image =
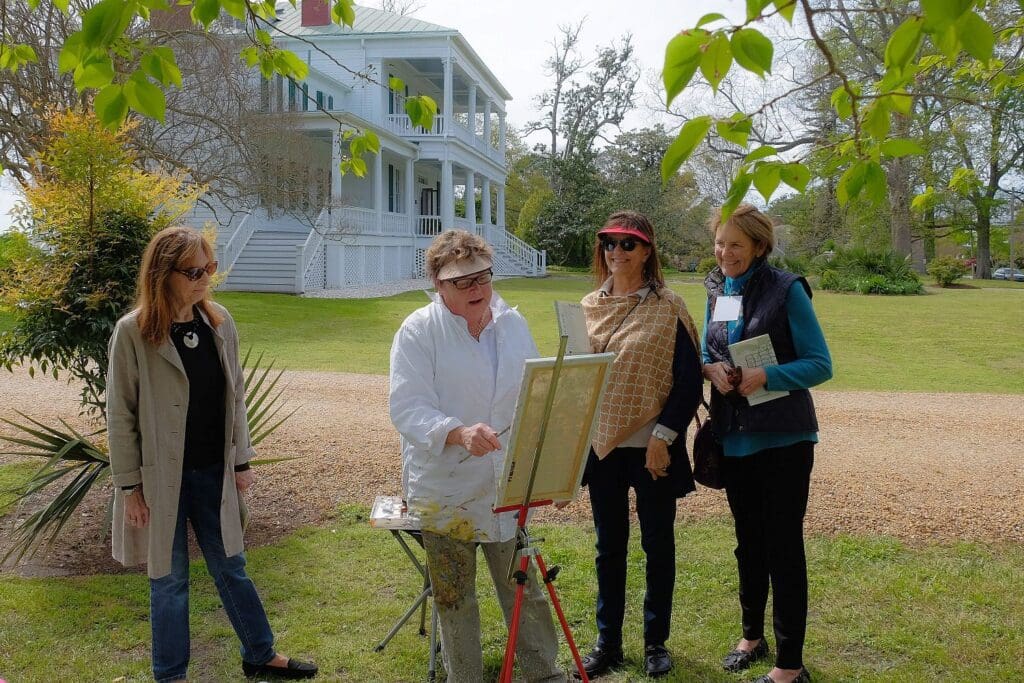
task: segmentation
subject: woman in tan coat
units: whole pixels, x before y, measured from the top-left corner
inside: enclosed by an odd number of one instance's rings
[[[273,635],[259,597],[245,571],[239,492],[247,490],[256,480],[248,464],[253,453],[248,432],[243,375],[239,360],[237,331],[228,311],[208,299],[210,279],[217,266],[211,245],[201,234],[188,228],[170,227],[156,234],[145,251],[139,277],[137,308],[117,322],[110,344],[110,360],[107,381],[107,412],[111,470],[116,489],[112,533],[114,558],[127,565],[147,562],[150,581],[153,670],[156,681],[185,680],[190,654],[188,617],[189,565],[186,520],[191,524],[228,616],[241,642],[242,662],[245,676],[270,675],[286,678],[310,678],[317,673],[317,666],[280,656],[273,650]]]

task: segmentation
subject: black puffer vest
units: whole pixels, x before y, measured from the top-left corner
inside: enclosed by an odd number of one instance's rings
[[[742,295],[742,316],[744,323],[741,339],[748,339],[764,334],[769,335],[780,365],[797,359],[789,323],[786,302],[790,285],[798,279],[810,297],[811,289],[804,278],[772,267],[762,261],[753,265],[754,271],[744,287]],[[819,430],[814,407],[809,390],[803,389],[790,391],[788,396],[754,406],[742,397],[724,397],[712,384],[711,393],[711,412],[713,428],[716,434],[723,435],[732,432],[806,432]],[[713,362],[725,362],[733,364],[728,348],[728,331],[726,322],[708,322],[707,349]],[[709,310],[713,312],[718,297],[724,294],[725,276],[716,266],[704,280],[709,300]]]

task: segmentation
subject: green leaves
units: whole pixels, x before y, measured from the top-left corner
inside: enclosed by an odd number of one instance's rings
[[[910,17],[901,24],[891,36],[886,46],[884,60],[887,68],[896,67],[902,69],[915,57],[922,41],[924,20],[920,17]]]
[[[437,104],[431,97],[420,95],[422,96],[413,96],[406,98],[404,107],[406,112],[410,119],[413,126],[420,127],[428,131],[432,129],[437,112]]]
[[[844,120],[849,118],[852,114],[853,108],[853,100],[850,93],[844,85],[840,85],[833,92],[830,99],[831,105],[839,117]]]
[[[858,197],[862,192],[866,192],[867,198],[877,203],[884,200],[887,195],[886,175],[879,163],[875,161],[858,161],[850,166],[842,175],[837,186],[837,198],[841,206],[845,206],[850,200]]]
[[[26,44],[9,45],[5,44],[0,44],[0,70],[7,70],[13,72],[17,71],[23,65],[37,62],[37,56],[33,48]]]
[[[880,152],[885,155],[896,158],[911,155],[921,155],[925,154],[925,150],[920,144],[913,140],[904,138],[896,138],[887,140],[880,145]]]
[[[735,144],[745,147],[750,133],[752,129],[752,119],[744,114],[737,113],[727,120],[723,120],[716,123],[716,131],[720,137]]]
[[[400,78],[392,76],[389,76],[388,86],[391,91],[400,93],[404,91],[405,85],[404,81]]]
[[[929,23],[933,23],[936,25],[942,25],[955,21],[974,4],[974,0],[921,0],[921,6],[924,10]]]
[[[804,191],[810,179],[810,171],[805,165],[801,163],[794,162],[785,164],[780,167],[780,180],[798,192]]]
[[[662,180],[665,184],[677,172],[679,168],[693,152],[709,131],[713,121],[711,116],[702,116],[690,120],[682,128],[677,137],[669,147],[662,160],[661,168]]]
[[[123,91],[123,86],[112,84],[102,89],[97,95],[94,101],[94,109],[99,120],[105,127],[112,130],[121,125],[127,115],[129,105]]]
[[[743,200],[748,192],[752,182],[752,175],[742,170],[734,179],[731,184],[721,208],[721,215],[723,221],[727,219],[735,209]]]
[[[114,77],[114,69],[112,60],[105,56],[90,58],[80,63],[74,70],[74,80],[76,87],[79,91],[87,89],[99,89],[111,83]]]
[[[166,102],[163,90],[152,84],[142,72],[136,72],[125,84],[123,88],[123,94],[131,108],[144,115],[157,120],[163,123],[166,109]]]
[[[713,91],[717,92],[718,85],[728,72],[732,64],[733,58],[730,43],[724,33],[715,33],[705,48],[700,61],[700,68],[702,73],[712,87]]]
[[[745,28],[734,32],[731,42],[732,55],[737,63],[745,69],[763,77],[766,72],[770,74],[774,48],[772,42],[760,32],[754,29]]]
[[[84,46],[90,49],[110,47],[117,39],[122,37],[128,25],[135,16],[136,3],[130,3],[123,0],[102,0],[83,15],[81,33]]]
[[[753,184],[758,191],[766,201],[770,201],[772,195],[780,183],[780,165],[775,163],[761,163],[755,169],[753,175]]]
[[[182,84],[182,78],[173,52],[169,47],[154,47],[151,52],[143,57],[141,61],[141,67],[144,72],[163,85],[174,85],[180,88]]]
[[[221,5],[219,0],[195,0],[190,14],[193,21],[208,29],[210,25],[220,14]]]
[[[670,105],[675,98],[689,83],[701,62],[702,49],[710,34],[706,30],[700,29],[685,31],[675,36],[667,45],[663,73],[663,80],[666,90],[666,104]]]
[[[994,33],[991,26],[980,16],[973,11],[964,14],[956,23],[956,29],[957,35],[964,50],[980,61],[987,62],[992,57],[995,41]]]
[[[797,6],[796,0],[774,0],[774,5],[781,16],[791,23]]]
[[[355,18],[354,4],[352,0],[336,0],[332,6],[331,13],[331,18],[332,22],[341,25],[353,26]]]

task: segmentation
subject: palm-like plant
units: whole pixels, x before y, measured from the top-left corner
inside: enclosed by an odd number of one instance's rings
[[[26,556],[31,557],[42,547],[52,544],[90,490],[110,476],[110,464],[104,436],[105,427],[83,436],[61,419],[59,427],[49,426],[19,412],[22,421],[0,420],[20,431],[18,436],[0,436],[0,440],[17,447],[0,454],[46,458],[46,462],[21,486],[17,488],[12,506],[27,502],[38,494],[55,486],[62,486],[51,501],[16,524],[10,535],[11,544],[2,559],[19,561]],[[284,370],[273,371],[273,361],[262,367],[263,353],[251,361],[252,349],[245,353],[242,364],[245,372],[247,415],[252,444],[256,445],[283,424],[298,408],[283,413],[286,403],[283,398],[283,389],[277,389]],[[253,460],[254,465],[276,462],[287,458]],[[109,525],[113,499],[111,495],[106,518]]]

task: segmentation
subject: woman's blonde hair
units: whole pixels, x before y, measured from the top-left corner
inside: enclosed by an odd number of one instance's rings
[[[644,265],[643,273],[644,283],[655,289],[662,289],[665,285],[659,258],[657,253],[653,226],[647,217],[639,212],[628,210],[616,211],[610,215],[601,229],[619,226],[637,230],[647,236],[648,240],[647,246],[650,251],[648,258]],[[602,243],[599,236],[594,246],[592,266],[595,276],[595,281],[598,287],[607,280],[610,274],[604,255]]]
[[[767,257],[772,251],[775,244],[774,225],[770,218],[749,203],[743,203],[737,207],[724,223],[736,228],[753,241],[756,246],[764,247],[763,257]],[[718,228],[723,224],[720,208],[713,215],[709,223],[709,228],[713,239],[717,233]]]
[[[171,279],[179,269],[201,252],[210,260],[214,260],[214,249],[202,233],[191,228],[171,226],[158,232],[151,240],[144,253],[138,279],[136,305],[138,312],[138,322],[143,338],[155,345],[161,344],[167,337],[177,303],[173,301]],[[215,311],[208,296],[197,304],[215,329],[224,319]]]
[[[471,260],[481,257],[493,262],[494,253],[492,248],[482,237],[464,230],[448,230],[437,236],[425,253],[425,265],[427,276],[435,281],[438,273],[447,265],[453,262],[463,260]]]

